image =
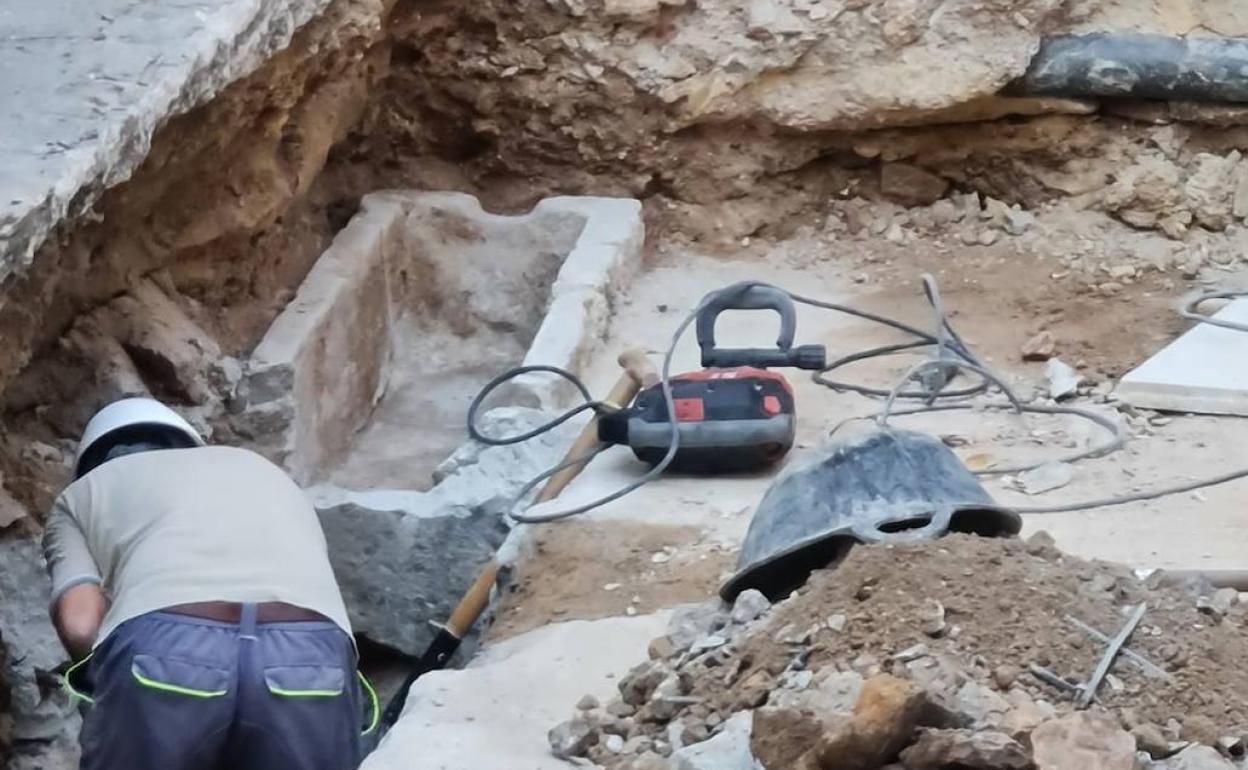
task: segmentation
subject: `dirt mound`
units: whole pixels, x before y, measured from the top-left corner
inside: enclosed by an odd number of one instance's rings
[[[1126,567],[1063,556],[1043,533],[1026,542],[955,535],[936,542],[858,547],[837,570],[817,572],[802,590],[770,609],[761,595],[747,594],[731,609],[706,604],[676,617],[668,634],[651,644],[651,659],[620,680],[621,700],[601,710],[591,709],[552,732],[552,746],[577,722],[590,727],[576,750],[607,766],[640,767],[657,757],[688,752],[740,720],[740,712],[754,710],[753,752],[769,767],[787,766],[809,751],[804,768],[832,744],[862,748],[862,733],[881,734],[878,728],[855,727],[873,689],[915,688],[925,705],[920,709],[895,692],[903,740],[861,766],[877,767],[896,758],[900,747],[918,741],[910,755],[916,765],[943,767],[935,753],[999,752],[1017,758],[1019,748],[1031,751],[1031,731],[1046,723],[1054,736],[1111,726],[1113,731],[1132,730],[1140,749],[1159,757],[1181,750],[1187,741],[1235,753],[1248,720],[1248,640],[1243,633],[1245,615],[1233,591],[1213,592],[1157,574],[1142,582]],[[1139,658],[1119,656],[1096,696],[1109,721],[1082,714],[1065,724],[1060,717],[1075,710],[1076,685],[1089,680],[1106,646],[1079,627],[1079,623],[1113,637],[1142,602],[1147,610],[1127,646]],[[1043,682],[1030,671],[1038,665],[1067,680],[1069,688]],[[875,680],[906,679],[902,686]]]

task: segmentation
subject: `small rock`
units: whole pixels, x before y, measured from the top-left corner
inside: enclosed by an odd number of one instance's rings
[[[548,738],[553,755],[561,759],[571,759],[575,757],[583,757],[591,746],[596,743],[597,735],[587,720],[578,718],[562,723],[549,731]]]
[[[829,668],[817,673],[811,687],[797,691],[782,691],[774,693],[767,703],[780,708],[812,712],[822,716],[851,714],[864,685],[864,678],[856,672],[838,672]]]
[[[930,637],[936,638],[944,634],[946,630],[945,609],[941,603],[933,599],[926,599],[918,611],[916,617],[919,622],[922,632]]]
[[[1199,714],[1192,714],[1183,719],[1181,739],[1208,746],[1215,746],[1222,734],[1217,724],[1209,717]]]
[[[751,751],[751,735],[754,715],[750,712],[737,713],[724,724],[720,732],[708,740],[679,749],[672,754],[671,770],[755,770],[755,759]]]
[[[1238,592],[1232,588],[1223,588],[1214,592],[1211,596],[1198,598],[1196,605],[1197,609],[1206,614],[1220,618],[1226,615],[1238,601]]]
[[[1223,756],[1234,758],[1239,758],[1243,756],[1245,752],[1245,742],[1243,737],[1238,735],[1228,735],[1218,739],[1217,748]]]
[[[1203,745],[1193,745],[1184,749],[1174,756],[1164,761],[1153,765],[1151,770],[1234,770],[1236,766],[1223,757],[1214,748]]]
[[[1046,372],[1046,377],[1048,381],[1050,397],[1056,400],[1061,400],[1075,394],[1082,381],[1081,375],[1074,369],[1057,358],[1053,358],[1048,361]]]
[[[669,760],[663,755],[652,750],[645,750],[635,757],[617,766],[617,770],[670,770]]]
[[[663,660],[673,657],[680,652],[680,651],[669,636],[664,635],[656,638],[651,641],[648,647],[648,655],[651,660]]]
[[[688,649],[693,643],[723,628],[729,621],[729,616],[718,600],[680,608],[674,611],[668,624],[667,633],[678,650]]]
[[[694,653],[704,652],[710,650],[726,645],[728,640],[724,636],[713,634],[695,642],[690,647],[690,651]]]
[[[1062,556],[1056,547],[1056,542],[1050,534],[1042,530],[1030,536],[1025,543],[1026,552],[1030,555],[1035,556],[1051,561]]]
[[[743,683],[739,689],[735,703],[735,710],[752,709],[757,708],[767,702],[774,684],[773,678],[763,668],[751,674]]]
[[[586,711],[595,709],[600,706],[600,702],[598,698],[591,694],[586,694],[580,699],[576,705],[577,710]]]
[[[992,689],[975,681],[967,681],[957,691],[953,698],[952,710],[963,718],[972,727],[976,729],[995,727],[1012,707],[1010,703]]]
[[[994,682],[999,689],[1003,691],[1008,691],[1021,674],[1021,669],[1017,666],[1009,664],[1004,664],[996,668],[993,673],[993,678]]]
[[[633,706],[639,706],[645,704],[658,686],[671,674],[671,669],[664,663],[660,661],[652,661],[637,665],[625,675],[618,685],[623,702]]]
[[[999,730],[1018,740],[1028,740],[1031,733],[1041,724],[1056,716],[1056,708],[1045,702],[1036,702],[1028,700],[1023,703],[1017,705],[1003,716],[999,726]]]
[[[1056,341],[1051,331],[1045,330],[1033,336],[1021,346],[1021,356],[1024,361],[1046,361],[1054,357],[1056,353]]]
[[[873,770],[897,755],[909,741],[927,702],[923,689],[914,682],[881,674],[866,681],[860,694],[851,720],[834,722],[820,737],[814,748],[799,762],[798,767],[811,767],[811,759],[819,767],[841,770]]]
[[[1019,236],[1024,234],[1034,226],[1036,222],[1036,218],[1033,213],[1017,208],[1011,207],[1005,214],[1005,219],[1004,226],[1008,234],[1015,236]]]
[[[930,205],[941,199],[948,188],[949,184],[945,179],[917,166],[903,163],[886,163],[881,166],[880,181],[880,189],[883,194],[898,202],[908,206]]]
[[[999,231],[992,229],[984,229],[979,235],[977,240],[978,244],[985,247],[994,245],[999,239],[1000,235]]]
[[[923,730],[915,743],[901,753],[902,765],[908,770],[944,770],[948,768],[961,768],[965,770],[1029,770],[1033,767],[1031,758],[1026,748],[1008,735],[998,732],[975,732],[968,730]]]
[[[1143,723],[1132,728],[1131,732],[1136,741],[1136,746],[1139,751],[1146,753],[1153,759],[1162,759],[1170,755],[1169,742],[1161,728],[1151,723]]]
[[[771,603],[763,593],[755,589],[747,589],[736,598],[730,615],[732,622],[743,624],[751,622],[766,613],[771,608]]]
[[[1074,474],[1074,469],[1070,464],[1058,461],[1049,461],[1031,470],[1020,473],[1017,478],[1019,487],[1026,495],[1038,495],[1064,487],[1072,481]]]
[[[910,662],[929,655],[929,650],[926,644],[921,643],[912,646],[895,654],[893,659],[903,663]]]
[[[617,718],[625,718],[632,717],[636,712],[636,708],[622,701],[614,701],[605,708],[606,713]]]
[[[840,633],[845,630],[847,623],[847,617],[843,614],[836,614],[829,617],[825,624],[828,629],[835,633]]]
[[[618,754],[623,753],[625,745],[625,739],[618,735],[610,734],[603,738],[602,744],[607,751],[613,754]]]
[[[1072,713],[1060,718],[1048,721],[1035,729],[1031,737],[1033,756],[1037,770],[1133,770],[1136,762],[1135,747],[1136,743],[1132,735],[1121,729],[1116,721],[1101,713],[1084,711]]]

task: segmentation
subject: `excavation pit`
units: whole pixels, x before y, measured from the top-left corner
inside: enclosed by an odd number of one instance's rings
[[[484,212],[474,197],[455,193],[387,192],[365,196],[360,211],[326,251],[252,354],[246,388],[247,410],[270,427],[261,439],[302,483],[326,483],[349,489],[396,488],[425,491],[434,485],[434,469],[467,438],[464,417],[471,398],[494,374],[521,363],[554,365],[581,373],[592,342],[603,335],[608,307],[639,261],[644,231],[636,200],[562,197],[544,200],[526,215],[502,216]],[[555,406],[565,401],[567,393],[549,379],[525,378],[507,392],[510,401],[528,406]]]

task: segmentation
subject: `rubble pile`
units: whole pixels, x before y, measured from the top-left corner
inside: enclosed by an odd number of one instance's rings
[[[731,607],[716,602],[684,609],[674,616],[666,634],[650,644],[650,658],[620,678],[619,699],[605,705],[587,695],[574,717],[550,731],[551,751],[563,758],[581,757],[618,770],[780,770],[842,770],[974,768],[1018,770],[1232,768],[1243,755],[1248,726],[1248,641],[1242,632],[1246,614],[1235,592],[1156,572],[1143,580],[1124,566],[1076,559],[1059,552],[1041,532],[1025,542],[954,535],[938,541],[857,547],[837,569],[816,572],[806,586],[773,606],[757,591],[745,591]],[[1142,620],[1103,677],[1090,709],[1075,703],[1122,626],[1144,605]]]

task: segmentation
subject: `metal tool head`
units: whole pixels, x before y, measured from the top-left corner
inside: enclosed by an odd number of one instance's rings
[[[952,451],[934,436],[910,431],[874,428],[864,434],[835,440],[773,482],[754,515],[740,553],[737,572],[721,589],[721,596],[729,601],[746,588],[755,588],[776,599],[805,582],[811,571],[838,563],[855,543],[935,539],[949,532],[973,533],[983,536],[1011,536],[1021,531],[1021,517],[997,505]]]

